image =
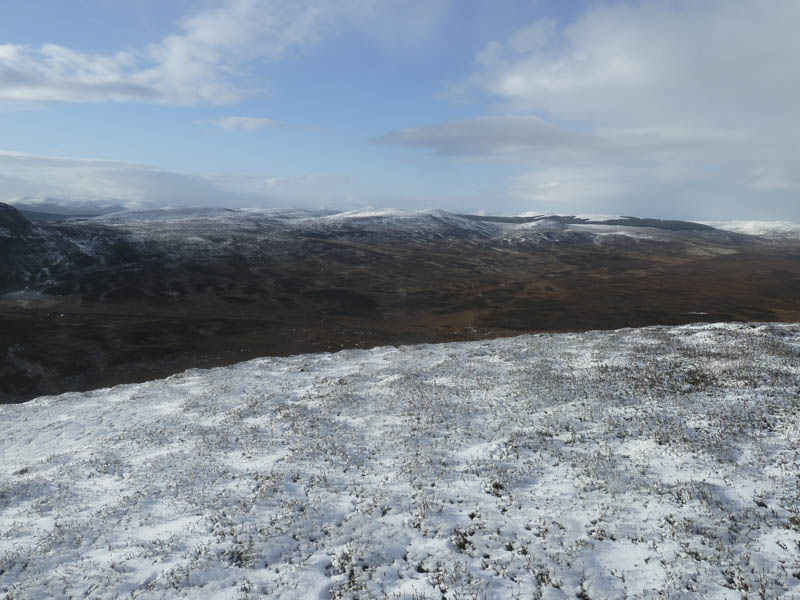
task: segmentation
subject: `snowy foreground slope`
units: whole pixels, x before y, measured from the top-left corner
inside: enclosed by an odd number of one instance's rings
[[[800,326],[720,324],[572,334],[263,359],[209,371],[191,371],[159,381],[0,407],[0,598],[243,598],[264,595],[289,598],[368,598],[644,598],[800,598]]]

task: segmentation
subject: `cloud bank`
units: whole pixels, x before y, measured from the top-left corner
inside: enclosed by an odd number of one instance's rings
[[[566,26],[546,18],[525,26],[508,40],[490,42],[475,58],[473,74],[447,92],[451,95],[483,98],[491,103],[495,115],[391,132],[377,139],[377,143],[421,147],[440,154],[515,165],[519,172],[509,184],[508,193],[522,203],[551,210],[630,210],[642,214],[681,214],[711,218],[718,213],[767,216],[791,214],[800,219],[800,151],[795,141],[800,120],[800,72],[795,65],[800,45],[794,26],[800,19],[800,2],[779,0],[766,4],[712,0],[705,2],[644,2],[594,6]]]
[[[313,174],[298,176],[263,176],[236,174],[196,174],[172,172],[145,165],[111,161],[41,156],[0,150],[0,202],[43,202],[81,207],[102,206],[112,203],[131,210],[158,207],[296,207],[321,208],[338,207],[351,208],[364,203],[355,186],[349,179],[333,175]]]

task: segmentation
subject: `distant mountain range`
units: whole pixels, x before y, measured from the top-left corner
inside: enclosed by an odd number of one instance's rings
[[[679,323],[701,320],[800,320],[800,266],[797,237],[748,235],[697,223],[628,217],[598,218],[550,215],[503,217],[454,214],[442,211],[368,210],[345,212],[274,209],[173,209],[116,212],[100,216],[31,221],[12,206],[0,205],[0,326],[5,338],[0,352],[0,400],[18,400],[40,394],[154,377],[192,366],[210,366],[268,354],[287,354],[390,343],[477,339],[534,331],[561,331]]]
[[[65,199],[54,197],[24,197],[11,202],[13,206],[29,219],[35,221],[50,221],[79,216],[84,217],[92,217],[127,210],[123,202],[115,199],[97,200],[85,200]]]

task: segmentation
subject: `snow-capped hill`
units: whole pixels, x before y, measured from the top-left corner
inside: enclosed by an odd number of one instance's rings
[[[328,209],[311,209],[289,208],[242,208],[239,212],[249,213],[277,219],[296,220],[314,218],[319,218],[333,215],[341,213],[341,211]]]
[[[202,219],[212,219],[226,216],[239,211],[223,208],[162,208],[158,209],[129,211],[120,212],[94,217],[92,222],[110,225],[118,225],[144,223],[158,223]]]
[[[586,244],[634,247],[669,246],[675,248],[693,248],[698,252],[729,252],[731,247],[747,247],[758,241],[731,230],[717,229],[706,223],[605,215],[560,216],[556,215],[531,216],[508,218],[503,238],[511,244]]]
[[[701,237],[700,242],[714,241],[714,235],[720,241],[734,241],[707,225],[693,222],[607,215],[566,215],[526,213],[519,216],[505,217],[474,215],[457,215],[468,220],[499,225],[501,232],[498,237],[504,242],[514,245],[523,244],[528,245],[577,244],[631,244],[630,240],[651,242],[684,243],[695,243],[697,235]],[[629,241],[620,240],[627,237]]]
[[[578,219],[584,221],[589,221],[600,222],[612,220],[617,220],[626,218],[620,215],[600,213],[584,213],[572,215],[555,213],[541,213],[533,211],[520,213],[520,214],[516,216],[523,218],[546,219]]]
[[[595,236],[601,240],[608,236],[621,236],[641,240],[645,240],[665,242],[678,241],[682,238],[682,234],[677,232],[657,228],[647,227],[642,227],[600,223],[601,224],[571,224],[567,226],[569,231],[586,233]]]
[[[418,211],[395,209],[370,209],[345,212],[322,218],[313,224],[320,229],[329,228],[333,230],[350,231],[358,230],[375,234],[396,235],[407,237],[431,237],[437,240],[451,235],[457,238],[465,236],[492,237],[498,235],[502,229],[494,224],[469,219],[439,209]],[[312,226],[309,220],[306,225]]]
[[[443,269],[446,264],[464,266],[472,260],[483,265],[483,256],[499,252],[572,252],[603,245],[607,251],[692,252],[709,255],[730,252],[758,242],[750,237],[691,223],[627,217],[600,223],[572,216],[492,217],[455,214],[439,210],[416,211],[387,209],[365,209],[340,213],[286,209],[183,208],[120,212],[92,218],[76,218],[56,223],[28,223],[15,209],[3,208],[0,239],[5,239],[0,293],[26,290],[60,296],[72,295],[91,302],[108,297],[141,298],[175,297],[193,289],[221,291],[221,282],[208,283],[205,273],[251,273],[245,277],[257,281],[265,271],[278,274],[293,264],[307,264],[307,258],[336,255],[341,262],[372,269],[373,251],[392,261],[402,257],[405,269]],[[302,283],[312,295],[323,289],[342,288],[344,282],[326,283],[306,269]],[[275,278],[295,293],[300,283],[293,271]],[[443,251],[457,254],[458,260],[436,261]],[[409,260],[410,245],[422,252]],[[324,264],[313,268],[317,273],[324,272]],[[250,281],[246,289],[255,289]]]
[[[756,591],[762,597],[796,597],[800,591],[799,405],[800,325],[718,324],[523,337],[481,342],[347,351],[339,353],[262,359],[210,371],[190,371],[162,380],[0,407],[0,594],[15,599],[89,596],[96,598],[236,597],[313,598],[624,598],[728,598]]]
[[[510,229],[518,232],[535,231],[565,231],[570,227],[561,220],[544,218],[544,219],[527,222],[511,225]]]
[[[232,254],[236,252],[237,242],[257,243],[268,237],[278,229],[282,229],[293,217],[269,211],[255,211],[221,208],[176,208],[141,211],[130,211],[101,216],[84,221],[87,225],[104,227],[137,245],[158,253],[163,253],[171,259],[190,258],[205,249],[213,249],[216,253],[222,250]]]
[[[265,209],[182,208],[142,211],[130,211],[97,217],[86,222],[111,227],[121,232],[128,232],[138,241],[150,240],[168,242],[172,248],[188,240],[188,248],[196,247],[199,240],[220,239],[227,238],[228,242],[244,241],[244,236],[255,242],[263,240],[342,237],[362,240],[369,237],[378,240],[400,239],[407,241],[423,241],[470,236],[489,238],[498,234],[500,230],[496,225],[468,220],[444,211],[418,211],[387,209],[374,209],[344,212],[285,209]]]
[[[403,219],[411,217],[415,217],[419,215],[419,211],[404,209],[380,208],[367,208],[363,209],[356,209],[348,211],[343,211],[327,217],[328,220],[373,219]]]
[[[774,239],[800,239],[800,224],[783,221],[743,221],[728,221],[706,222],[706,224],[718,229],[729,231],[741,234],[764,237]]]
[[[620,237],[656,242],[679,242],[700,234],[723,236],[723,232],[704,224],[629,217],[610,218],[605,220],[589,219],[599,215],[577,216],[539,215],[520,217],[489,217],[473,215],[459,215],[440,210],[364,209],[343,212],[276,209],[178,208],[141,211],[129,211],[97,217],[86,221],[129,233],[138,243],[148,240],[168,243],[173,254],[183,247],[193,251],[212,238],[240,247],[234,242],[246,236],[253,241],[309,238],[420,242],[454,239],[497,240],[512,244],[593,243],[607,243]]]
[[[621,215],[610,214],[600,213],[583,213],[574,215],[575,218],[587,221],[602,222],[610,221],[614,221],[627,218]]]

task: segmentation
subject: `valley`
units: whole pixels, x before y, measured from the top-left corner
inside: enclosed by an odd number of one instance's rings
[[[560,332],[720,321],[800,321],[800,244],[790,240],[778,241],[699,226],[675,229],[669,221],[662,228],[560,221],[551,217],[519,223],[497,223],[486,217],[454,215],[442,212],[380,211],[342,215],[296,211],[237,211],[221,210],[124,213],[97,218],[37,224],[15,220],[17,233],[0,238],[5,257],[0,290],[0,357],[0,402],[16,402],[42,395],[148,380],[191,368],[227,365],[251,358],[413,343],[477,340],[537,332]]]

